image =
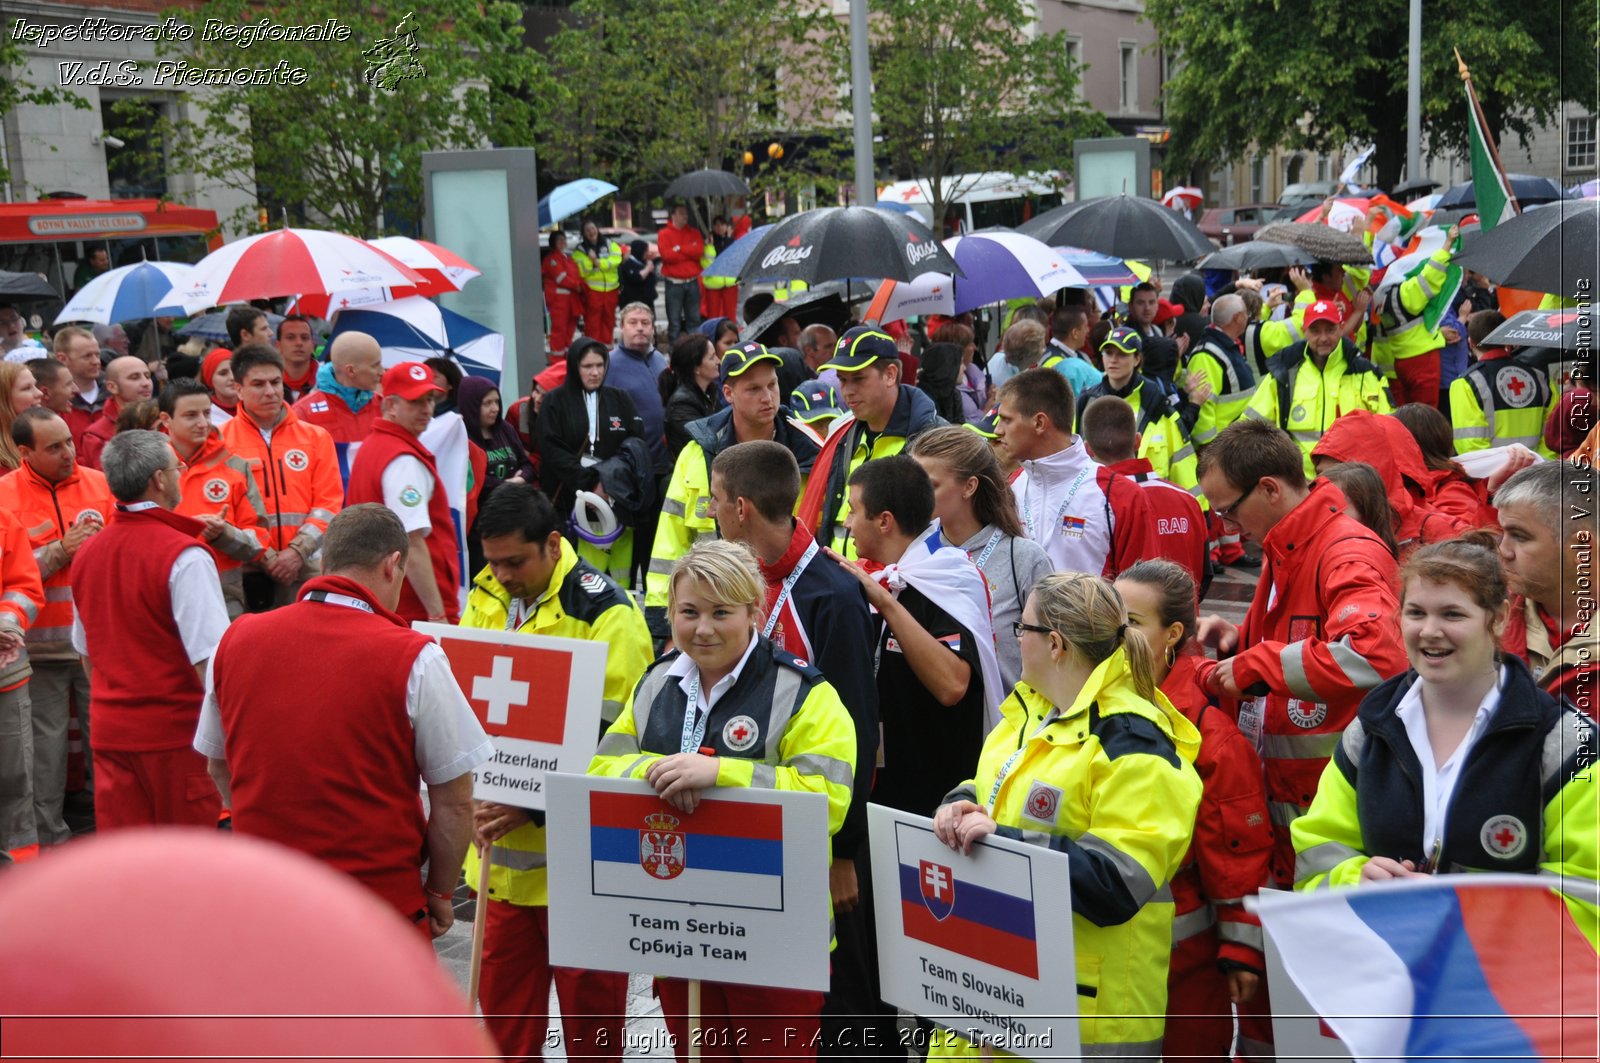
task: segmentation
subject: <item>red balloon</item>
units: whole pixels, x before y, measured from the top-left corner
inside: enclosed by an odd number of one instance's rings
[[[7,1054],[75,1057],[138,1056],[153,1060],[225,1056],[483,1059],[499,1055],[462,994],[439,965],[424,935],[354,880],[297,852],[259,840],[194,829],[127,830],[81,842],[0,875],[0,936],[5,955],[0,971]]]

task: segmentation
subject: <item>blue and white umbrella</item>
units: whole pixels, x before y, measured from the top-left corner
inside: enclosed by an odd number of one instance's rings
[[[1036,239],[1007,231],[993,231],[949,238],[942,242],[964,274],[960,277],[935,273],[924,274],[905,282],[887,281],[880,287],[863,317],[885,323],[916,315],[955,314],[1012,298],[1040,298],[1065,287],[1088,287],[1091,282],[1067,261],[1066,256]]]
[[[231,340],[226,326],[227,311],[220,311],[196,316],[176,332],[178,336],[186,338],[199,338],[226,345]],[[285,317],[274,313],[266,312],[268,324],[274,334]]]
[[[585,178],[554,187],[538,204],[538,223],[540,228],[553,225],[617,191],[617,186],[597,179]]]
[[[372,336],[380,346],[385,367],[408,361],[419,361],[442,355],[453,358],[467,374],[485,377],[498,385],[504,362],[504,336],[468,318],[438,306],[426,298],[412,297],[380,305],[343,310],[335,315],[329,343],[344,331],[359,331]]]
[[[110,270],[89,281],[66,305],[54,320],[58,324],[69,322],[91,322],[106,325],[156,317],[181,317],[210,305],[209,300],[186,304],[178,297],[177,290],[186,286],[194,267],[189,264],[159,261],[146,261]]]
[[[702,273],[707,276],[737,278],[742,267],[761,238],[773,226],[769,224],[754,228],[722,250]]]

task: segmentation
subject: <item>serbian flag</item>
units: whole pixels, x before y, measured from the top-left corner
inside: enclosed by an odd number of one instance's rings
[[[939,842],[929,829],[898,822],[896,834],[903,927],[906,936],[968,958],[1030,978],[1039,977],[1031,862],[1026,854],[976,846],[972,856],[961,856]]]
[[[692,815],[686,815],[652,795],[595,791],[590,794],[590,839],[593,894],[776,911],[784,910],[783,877],[783,819],[781,806],[704,798]]]
[[[1596,949],[1575,920],[1574,910],[1594,928],[1595,885],[1539,876],[1453,875],[1310,893],[1265,893],[1258,903],[1263,925],[1280,949],[1288,974],[1357,1060],[1395,1059],[1595,1060],[1597,1045],[1596,999],[1600,986]],[[1587,903],[1566,900],[1551,887],[1585,888]]]

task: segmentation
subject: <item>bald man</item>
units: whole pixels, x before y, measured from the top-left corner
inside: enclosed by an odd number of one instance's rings
[[[148,364],[141,357],[125,355],[113,359],[106,367],[104,382],[107,400],[98,418],[84,432],[77,457],[80,463],[96,469],[101,467],[100,454],[115,432],[116,419],[124,406],[153,397],[154,381]]]
[[[347,330],[334,337],[329,350],[329,361],[318,369],[315,388],[294,404],[294,412],[303,420],[323,428],[332,436],[338,456],[342,480],[348,486],[350,469],[357,450],[378,418],[379,406],[374,398],[383,374],[382,355],[377,341],[367,333]]]

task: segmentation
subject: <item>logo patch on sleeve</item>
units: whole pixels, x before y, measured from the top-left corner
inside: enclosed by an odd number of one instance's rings
[[[402,504],[408,507],[416,507],[422,502],[422,496],[419,490],[412,486],[407,485],[400,493],[399,499]]]

